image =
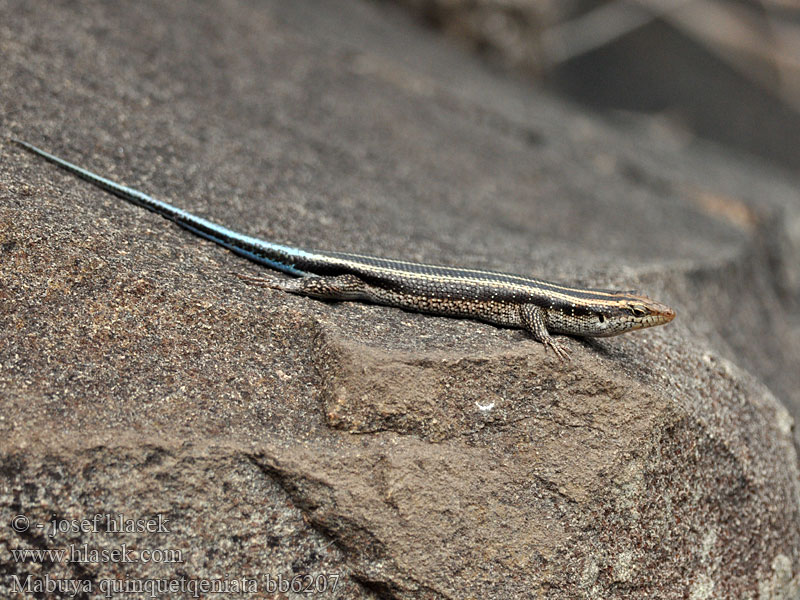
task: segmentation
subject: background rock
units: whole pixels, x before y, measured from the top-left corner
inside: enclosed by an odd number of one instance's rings
[[[739,151],[753,154],[796,171],[800,163],[795,143],[800,134],[800,10],[798,3],[770,0],[701,1],[691,2],[576,0],[392,0],[408,9],[421,23],[434,28],[494,65],[531,79],[596,110],[631,111],[657,116],[683,135],[699,135]]]

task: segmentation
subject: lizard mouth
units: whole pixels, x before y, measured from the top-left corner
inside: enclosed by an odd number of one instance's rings
[[[656,312],[657,321],[659,325],[669,323],[675,318],[676,314],[675,310],[665,305],[661,305]]]

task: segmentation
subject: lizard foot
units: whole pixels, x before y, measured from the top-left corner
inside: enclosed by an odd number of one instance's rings
[[[562,343],[549,337],[544,340],[544,344],[546,349],[548,348],[552,349],[559,359],[563,361],[570,361],[570,354],[566,347]]]

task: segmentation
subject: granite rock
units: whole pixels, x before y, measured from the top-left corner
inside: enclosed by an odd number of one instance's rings
[[[281,581],[317,586],[331,598],[794,598],[800,569],[800,491],[794,418],[800,415],[794,236],[797,181],[787,174],[676,137],[646,121],[605,121],[487,68],[383,3],[344,2],[46,3],[0,0],[0,132],[34,143],[110,177],[249,234],[292,244],[510,271],[596,286],[640,289],[678,309],[670,326],[597,341],[565,339],[574,359],[564,364],[522,332],[355,303],[325,303],[244,285],[231,272],[259,273],[258,267],[63,173],[3,142],[0,149],[0,523],[0,595],[29,598],[19,585],[82,585],[72,597],[95,598],[112,586],[175,586],[171,597],[189,597],[202,586],[225,586],[245,597],[270,597]],[[79,560],[42,551],[77,551]]]

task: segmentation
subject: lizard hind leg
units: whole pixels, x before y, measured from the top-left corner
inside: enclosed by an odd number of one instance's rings
[[[294,294],[326,300],[371,300],[370,286],[354,275],[348,274],[337,276],[312,276],[293,279],[285,279],[274,277],[254,277],[238,274],[239,278],[249,283]]]

